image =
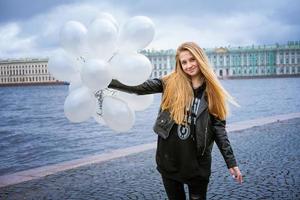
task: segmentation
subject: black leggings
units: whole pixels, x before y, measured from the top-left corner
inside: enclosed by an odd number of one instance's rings
[[[163,183],[169,200],[185,200],[186,198],[184,188],[184,183],[162,176]],[[188,183],[189,197],[190,200],[205,200],[206,198],[207,187],[208,185],[208,180],[202,180],[199,178],[195,178]]]

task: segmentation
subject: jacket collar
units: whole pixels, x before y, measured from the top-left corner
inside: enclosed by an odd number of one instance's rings
[[[199,108],[197,111],[196,115],[197,119],[203,111],[208,107],[208,104],[205,97],[206,96],[205,93],[206,92],[204,92],[201,98]]]

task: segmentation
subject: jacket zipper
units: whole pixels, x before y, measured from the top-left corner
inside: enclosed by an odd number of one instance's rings
[[[205,130],[204,141],[205,145],[204,143],[204,148],[202,154],[203,157],[206,147],[206,138],[207,132],[208,120],[208,116],[207,118],[206,126]],[[208,115],[209,117],[209,114]]]

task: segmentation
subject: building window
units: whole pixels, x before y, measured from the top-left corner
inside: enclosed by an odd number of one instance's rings
[[[283,74],[283,68],[281,68],[280,71],[281,74]]]

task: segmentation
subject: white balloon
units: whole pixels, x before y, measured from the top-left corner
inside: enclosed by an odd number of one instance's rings
[[[83,85],[82,81],[81,80],[80,73],[77,73],[75,77],[70,81],[69,88],[69,93],[70,93],[76,89],[82,87]]]
[[[96,18],[99,18],[109,20],[112,24],[113,22],[113,24],[117,30],[119,29],[119,25],[116,19],[111,14],[106,12],[101,12],[103,13],[99,13]]]
[[[120,37],[118,42],[120,50],[121,51],[134,51],[139,50],[144,48],[153,40],[155,32],[154,24],[150,18],[143,16],[137,16],[128,20],[121,29],[120,32]]]
[[[104,119],[99,115],[98,114],[94,114],[93,117],[93,118],[98,124],[105,125]]]
[[[114,56],[110,62],[111,66],[110,68],[109,68],[113,77],[114,78],[127,85],[131,85],[131,86],[140,84],[147,80],[151,74],[152,70],[152,65],[148,58],[145,56],[141,54],[135,53],[119,53]]]
[[[69,94],[66,99],[64,105],[64,112],[66,117],[72,122],[82,122],[86,120],[91,117],[94,113],[95,105],[96,102],[94,97],[93,96],[93,95],[89,89],[85,87],[79,87],[81,88],[76,89]]]
[[[147,95],[141,95],[131,94],[123,92],[119,92],[117,95],[117,97],[123,100],[128,103],[129,107],[136,111],[141,111],[146,109],[153,103],[154,95],[151,94]]]
[[[81,23],[77,21],[68,21],[62,28],[60,34],[60,41],[63,48],[67,51],[77,56],[82,55],[85,53],[86,49],[86,38],[87,30],[85,26]]]
[[[110,96],[106,96],[103,100],[103,118],[106,124],[112,129],[119,132],[123,132],[127,131],[133,126],[135,119],[135,114],[127,104],[127,103],[122,100],[115,97]]]
[[[70,81],[76,77],[79,72],[77,66],[78,64],[75,58],[66,53],[67,52],[61,51],[63,52],[53,54],[49,59],[48,62],[48,69],[51,75],[52,75],[57,79],[62,81],[62,80],[66,81]]]
[[[88,43],[90,47],[90,53],[93,54],[92,57],[101,58],[108,60],[112,55],[116,48],[116,43],[118,35],[118,31],[114,24],[109,20],[107,19],[96,18],[89,26],[88,29],[87,37]]]
[[[96,98],[95,110],[94,108],[94,113],[93,117],[96,122],[102,125],[105,125],[104,118],[103,120],[102,114],[102,110],[100,110],[100,106],[98,101]]]
[[[112,80],[112,76],[108,69],[109,64],[103,60],[91,59],[92,60],[87,60],[87,61],[83,67],[81,73],[81,77],[83,84],[89,87],[92,91],[103,89],[107,87],[111,81]]]

